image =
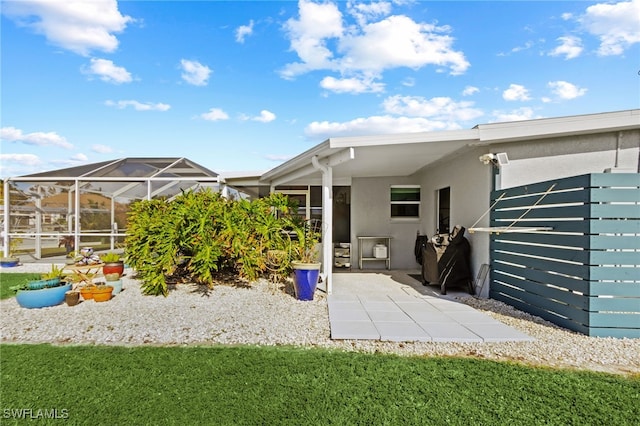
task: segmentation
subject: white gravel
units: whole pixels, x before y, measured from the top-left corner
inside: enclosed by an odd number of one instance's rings
[[[21,309],[13,298],[0,301],[0,340],[5,343],[101,344],[110,345],[200,345],[223,344],[282,345],[331,348],[352,351],[388,353],[416,356],[460,356],[498,360],[508,360],[530,364],[632,375],[640,375],[640,339],[595,338],[572,332],[498,302],[466,296],[460,300],[535,338],[532,342],[472,343],[408,342],[387,342],[364,340],[331,340],[326,299],[320,291],[311,302],[297,301],[290,293],[290,289],[261,281],[247,288],[224,284],[206,292],[194,285],[180,284],[166,298],[141,295],[139,282],[132,278],[132,270],[126,270],[123,279],[123,291],[106,304],[87,301],[71,307],[64,304],[50,308],[36,309]],[[6,272],[36,272],[50,270],[51,264],[27,264],[2,270]]]

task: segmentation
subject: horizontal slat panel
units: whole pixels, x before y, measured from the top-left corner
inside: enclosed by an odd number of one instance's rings
[[[584,334],[588,334],[588,327],[583,323],[574,321],[570,319],[557,316],[541,308],[536,305],[532,305],[524,302],[507,294],[492,290],[490,294],[491,298],[502,301],[518,309],[549,321],[562,327],[579,332]]]
[[[580,292],[584,294],[588,294],[590,290],[590,282],[585,280],[560,275],[546,271],[537,270],[529,268],[521,268],[509,265],[492,262],[491,265],[492,270],[496,272],[501,271],[505,273],[523,277],[525,279],[529,280],[557,286],[568,290]]]
[[[565,235],[546,232],[540,232],[536,233],[504,233],[496,235],[492,235],[492,240],[500,239],[501,240],[521,242],[536,244],[563,246],[581,248],[587,248],[591,237],[587,235]]]
[[[590,259],[590,252],[583,250],[568,249],[544,246],[537,246],[525,244],[510,243],[508,242],[498,240],[493,243],[492,248],[495,250],[507,251],[517,253],[524,255],[529,255],[547,257],[559,260],[563,260],[577,262],[584,264],[588,264]]]
[[[491,217],[496,220],[512,219],[516,220],[525,213],[524,217],[529,218],[569,218],[574,217],[579,218],[588,217],[591,210],[589,204],[579,205],[558,207],[542,208],[533,209],[527,212],[526,213],[527,207],[521,209],[507,210],[498,210],[494,211]],[[599,217],[620,217],[618,216],[604,216],[607,212],[602,212],[602,216],[596,216]]]
[[[546,232],[567,232],[588,234],[590,229],[590,222],[584,219],[572,220],[559,220],[556,218],[546,219],[542,218],[534,219],[523,218],[513,225],[515,227],[535,227],[542,228],[551,227],[552,231],[543,231]],[[509,226],[513,223],[514,219],[513,218],[500,221],[495,221],[492,226]]]
[[[599,282],[591,282],[589,285],[591,295],[610,295],[617,296],[640,297],[640,283],[621,283]]]
[[[499,197],[504,191],[510,196],[526,195],[533,193],[545,193],[554,183],[555,185],[553,191],[563,190],[568,189],[589,187],[591,183],[591,179],[590,175],[581,175],[562,179],[555,181],[548,181],[520,186],[519,187],[507,188],[497,191],[492,192],[492,201]]]
[[[640,328],[640,298],[622,297],[613,298],[605,297],[589,297],[588,307],[587,310],[592,311],[600,311],[631,312],[639,314],[634,318],[638,321],[637,324]]]
[[[636,314],[617,314],[613,313],[591,312],[588,324],[593,327],[629,327],[631,328],[640,327],[640,315]]]
[[[529,268],[546,271],[552,271],[567,275],[575,276],[585,279],[589,279],[589,273],[590,267],[587,265],[578,265],[562,263],[543,259],[531,258],[500,252],[493,251],[495,261],[499,262],[500,261],[526,266]]]
[[[588,192],[583,190],[575,190],[573,191],[551,192],[545,195],[545,193],[532,194],[518,197],[504,197],[495,205],[495,209],[498,210],[506,208],[523,207],[527,208],[536,204],[539,205],[550,205],[566,203],[579,203],[584,204],[589,203],[590,198]]]
[[[589,226],[591,234],[608,233],[620,233],[621,229],[625,233],[631,233],[640,234],[640,219],[617,219],[601,219],[603,220],[594,219],[590,220]]]
[[[640,174],[636,173],[594,173],[590,175],[582,175],[581,177],[585,176],[589,177],[590,184],[587,186],[594,187],[640,187]]]
[[[590,264],[595,265],[620,264],[621,265],[636,265],[640,266],[640,251],[623,251],[611,250],[607,251],[599,250],[592,250],[588,252],[590,255]],[[640,275],[640,270],[638,272]]]
[[[547,299],[554,299],[553,304],[557,303],[560,300],[562,304],[566,304],[580,310],[588,310],[589,304],[587,298],[581,295],[545,285],[545,284],[535,282],[501,274],[495,270],[495,280],[518,288],[524,291],[528,295],[520,297],[525,301],[534,295]]]
[[[506,294],[523,301],[523,302],[549,312],[554,313],[560,316],[568,318],[575,322],[583,324],[588,324],[588,312],[578,307],[564,304],[552,300],[535,294],[515,290],[495,280],[495,291]]]
[[[610,249],[614,248],[619,249],[633,249],[637,250],[640,249],[640,239],[636,236],[607,235],[606,235],[591,235],[589,238],[589,248],[596,250]]]
[[[594,218],[606,219],[611,218],[627,218],[636,219],[640,218],[640,206],[636,204],[590,204],[590,213],[589,217]]]
[[[589,279],[596,281],[610,280],[623,281],[633,281],[640,282],[640,268],[620,266],[590,266]]]
[[[594,337],[602,337],[625,338],[640,338],[640,328],[625,328],[621,327],[615,328],[609,328],[591,327],[586,330],[585,334]]]
[[[592,203],[597,202],[640,202],[640,188],[593,188],[589,191],[591,195],[589,198]],[[578,191],[583,193],[587,191]]]

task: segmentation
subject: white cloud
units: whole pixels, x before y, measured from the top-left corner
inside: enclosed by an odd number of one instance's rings
[[[284,24],[284,28],[290,40],[291,50],[295,51],[302,62],[287,64],[281,74],[285,78],[291,78],[308,71],[320,69],[333,69],[332,60],[333,54],[326,44],[327,39],[342,37],[343,32],[342,21],[342,16],[336,5],[331,3],[317,4],[310,1],[299,0],[299,19],[290,19]]]
[[[395,95],[384,100],[383,105],[385,112],[399,115],[415,117],[426,117],[433,118],[439,121],[452,123],[459,121],[468,121],[479,117],[483,115],[481,110],[473,108],[474,103],[469,101],[457,102],[447,97],[436,97],[429,99],[416,96],[403,96]]]
[[[63,137],[54,132],[36,132],[24,134],[21,129],[19,129],[12,127],[4,127],[0,129],[0,139],[10,142],[21,142],[25,144],[39,146],[55,146],[67,149],[72,149],[75,147]]]
[[[125,100],[117,101],[105,100],[105,105],[118,108],[119,109],[123,109],[127,107],[132,107],[138,111],[166,111],[170,109],[170,105],[161,103],[142,103],[135,100]]]
[[[566,36],[557,38],[557,41],[561,44],[549,53],[549,55],[554,56],[564,56],[566,60],[571,59],[578,57],[582,53],[583,49],[582,43],[580,38],[575,36]]]
[[[35,0],[28,1],[2,1],[3,14],[14,20],[17,24],[31,29],[36,33],[44,35],[50,43],[84,56],[88,56],[92,50],[111,52],[116,50],[119,42],[114,33],[122,32],[126,28],[127,24],[134,21],[131,17],[122,15],[118,9],[117,0],[65,1]]]
[[[335,4],[331,3],[316,4],[306,0],[300,0],[299,5],[299,19],[288,19],[284,27],[290,42],[291,50],[297,54],[300,61],[287,64],[281,71],[282,78],[292,78],[304,73],[315,70],[332,70],[348,76],[359,73],[368,74],[378,74],[387,69],[402,67],[417,69],[427,65],[435,65],[439,67],[448,68],[451,74],[463,74],[470,65],[465,58],[463,53],[452,49],[454,39],[449,35],[451,31],[449,27],[414,22],[411,18],[401,15],[389,16],[377,22],[369,22],[369,20],[388,13],[385,5],[373,4],[359,8],[359,20],[357,24],[345,28],[342,15]],[[352,12],[358,8],[350,3]],[[336,45],[334,51],[329,47]]]
[[[251,120],[260,122],[265,123],[271,122],[275,120],[277,116],[273,113],[267,110],[261,110],[260,114],[261,115],[250,118]]]
[[[322,140],[331,137],[361,135],[403,133],[422,132],[455,129],[460,127],[451,123],[428,119],[420,117],[395,117],[388,115],[382,116],[374,116],[362,118],[358,118],[345,122],[340,122],[318,121],[310,123],[305,129],[305,133],[309,138]]]
[[[495,118],[494,122],[504,122],[517,121],[528,120],[536,118],[541,118],[535,116],[533,109],[528,107],[523,107],[515,110],[509,111],[494,111],[491,115]]]
[[[640,43],[640,0],[632,0],[632,1],[613,3],[602,3],[590,6],[586,9],[586,13],[578,19],[587,31],[600,39],[600,45],[598,50],[598,54],[603,56],[614,55],[619,55],[632,45],[636,43]]]
[[[511,49],[510,53],[516,53],[527,50],[531,49],[534,45],[534,42],[530,41],[527,41],[524,45],[520,46],[517,46]],[[506,56],[505,54],[501,54],[498,56]]]
[[[249,24],[240,26],[236,29],[235,36],[236,41],[239,43],[244,43],[246,37],[252,34],[253,32],[254,21],[250,20]]]
[[[569,100],[577,98],[584,95],[587,91],[587,89],[579,87],[571,83],[564,81],[555,81],[547,83],[551,89],[554,94],[560,99],[565,100]]]
[[[123,67],[117,66],[110,60],[91,58],[89,67],[85,67],[81,70],[86,74],[91,75],[97,75],[103,81],[115,84],[130,83],[133,79],[130,73]]]
[[[113,152],[113,149],[110,147],[105,145],[99,144],[94,144],[91,148],[93,152],[104,154]]]
[[[223,110],[219,108],[212,108],[206,113],[200,114],[200,118],[204,119],[208,121],[218,121],[230,119],[227,113]]]
[[[383,83],[377,83],[372,80],[374,79],[358,78],[346,78],[338,79],[327,75],[320,83],[321,87],[327,90],[338,93],[374,93],[383,92],[385,87]]]
[[[70,161],[71,160],[75,162],[84,162],[88,161],[88,157],[84,154],[80,153],[77,153],[70,157]]]
[[[274,161],[283,162],[288,160],[292,158],[294,156],[290,155],[289,155],[269,154],[268,154],[263,157],[267,159],[267,160]]]
[[[464,96],[470,96],[474,94],[479,92],[480,89],[476,87],[472,86],[466,86],[463,91],[462,94]]]
[[[390,14],[391,10],[391,3],[386,1],[380,1],[368,3],[361,3],[349,1],[347,5],[348,12],[356,19],[359,25],[363,25],[376,18]]]
[[[10,164],[14,168],[18,165],[24,166],[28,166],[32,167],[41,165],[42,163],[41,159],[37,156],[33,154],[0,154],[0,160],[4,163]],[[5,167],[3,165],[3,170]]]
[[[196,61],[192,61],[183,59],[181,61],[181,66],[183,71],[182,76],[183,80],[190,84],[197,86],[202,86],[207,85],[209,77],[212,71],[209,67],[203,65]]]
[[[529,91],[524,86],[516,84],[511,84],[508,89],[503,92],[503,99],[510,101],[526,101],[531,99],[529,95]]]

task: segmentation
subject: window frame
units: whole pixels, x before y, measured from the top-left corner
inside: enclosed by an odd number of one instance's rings
[[[389,191],[390,201],[390,218],[393,220],[419,220],[421,216],[421,199],[422,201],[421,185],[390,185]],[[417,189],[417,200],[413,200],[393,201],[393,189]],[[393,205],[413,205],[417,206],[417,215],[405,216],[399,216],[393,214]]]

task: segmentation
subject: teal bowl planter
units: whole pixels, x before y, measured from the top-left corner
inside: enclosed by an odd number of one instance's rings
[[[54,306],[58,305],[64,302],[65,298],[65,293],[72,289],[72,284],[68,282],[68,284],[56,287],[37,289],[39,290],[19,290],[16,295],[16,299],[19,305],[24,308],[40,308]]]
[[[313,300],[314,294],[317,286],[321,264],[319,263],[309,263],[295,262],[291,262],[293,270],[293,277],[296,300],[309,301]]]
[[[106,284],[113,287],[112,295],[115,295],[121,292],[122,290],[123,284],[121,279],[117,279],[119,280],[111,281],[107,281]]]

